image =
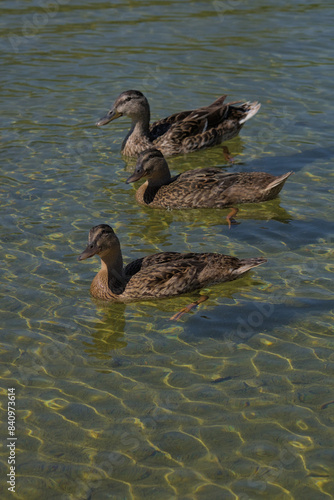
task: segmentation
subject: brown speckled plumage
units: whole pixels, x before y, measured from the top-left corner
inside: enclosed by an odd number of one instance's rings
[[[256,114],[260,107],[258,102],[237,102],[224,104],[226,95],[222,96],[210,105],[193,110],[185,111],[178,113],[157,121],[150,125],[150,108],[147,99],[141,92],[134,90],[128,90],[120,94],[109,113],[97,122],[98,126],[104,125],[124,114],[132,119],[132,126],[122,145],[122,154],[129,156],[136,156],[146,149],[154,147],[163,152],[166,156],[190,152],[219,144],[236,136],[246,121]]]
[[[90,290],[92,295],[98,298],[121,302],[128,302],[142,299],[171,297],[199,289],[207,285],[236,279],[252,268],[267,261],[263,258],[239,259],[235,257],[214,253],[191,253],[163,252],[138,259],[123,267],[123,262],[119,240],[111,227],[105,224],[101,224],[90,229],[88,246],[78,259],[83,260],[98,254],[101,259],[101,269],[93,280]]]
[[[145,176],[147,181],[136,191],[136,199],[140,204],[152,207],[161,208],[223,208],[242,203],[261,202],[270,200],[277,196],[292,171],[280,176],[276,176],[262,172],[227,173],[218,168],[206,168],[187,171],[172,178],[166,161],[161,152],[155,149],[145,151],[139,155],[133,175],[128,178],[127,183],[136,181]]]

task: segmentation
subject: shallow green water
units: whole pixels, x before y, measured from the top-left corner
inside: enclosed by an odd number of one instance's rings
[[[59,0],[55,3],[2,1],[2,100],[1,225],[2,339],[0,355],[1,377],[1,498],[34,499],[259,499],[329,499],[334,497],[333,427],[334,423],[334,366],[332,281],[333,265],[333,99],[333,7],[330,2],[266,2],[132,1],[119,3]],[[129,124],[125,117],[99,130],[93,125],[121,91],[132,88],[141,90],[150,98],[153,120],[182,109],[205,105],[225,92],[232,99],[261,100],[261,110],[228,145],[236,160],[233,166],[228,165],[219,147],[168,161],[174,173],[202,166],[220,165],[230,171],[264,170],[276,174],[294,170],[279,199],[263,204],[240,206],[239,225],[228,231],[224,211],[163,212],[136,206],[133,187],[124,184],[134,161],[124,162],[119,149]],[[265,255],[269,262],[238,281],[210,288],[208,301],[177,323],[169,321],[170,316],[196,296],[126,305],[104,305],[91,300],[88,287],[100,264],[97,259],[80,264],[75,258],[85,247],[90,226],[110,222],[120,238],[125,260],[164,250],[218,251],[242,257]],[[17,408],[16,493],[7,492],[7,387],[15,387]]]

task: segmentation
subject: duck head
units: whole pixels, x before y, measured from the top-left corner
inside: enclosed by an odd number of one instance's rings
[[[138,157],[134,173],[126,180],[126,184],[134,182],[138,180],[143,177],[147,177],[149,184],[153,184],[160,185],[165,183],[169,181],[171,177],[168,165],[162,153],[158,150],[154,148],[143,151]]]
[[[120,244],[118,238],[113,230],[109,225],[105,224],[101,224],[93,227],[89,232],[88,245],[84,251],[79,255],[78,259],[79,261],[84,260],[91,257],[95,255],[99,255],[101,259],[102,259],[111,253],[120,253]]]
[[[121,93],[115,101],[112,107],[109,112],[96,123],[97,126],[105,125],[111,121],[116,119],[121,116],[125,115],[129,117],[134,121],[138,121],[143,118],[149,122],[150,115],[150,111],[149,104],[146,98],[140,91],[134,90],[129,90]]]

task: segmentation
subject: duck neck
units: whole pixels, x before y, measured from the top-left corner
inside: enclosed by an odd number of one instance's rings
[[[129,133],[129,137],[131,134],[131,139],[146,137],[150,138],[149,137],[150,110],[145,110],[147,111],[139,116],[137,116],[132,118],[132,123],[131,128]]]
[[[171,176],[169,168],[167,163],[165,159],[163,158],[162,158],[157,160],[157,163],[154,171],[152,175],[147,179],[148,187],[151,188],[156,188],[165,185],[169,184],[171,181]]]
[[[123,265],[123,261],[120,249],[118,253],[109,253],[105,255],[100,255],[101,259],[101,268],[99,274],[98,272],[100,282],[103,282],[104,287],[107,286],[109,290],[113,293],[119,294],[123,292],[126,285],[126,280]]]
[[[142,116],[138,119],[137,117],[132,119],[132,125],[130,130],[126,136],[122,144],[121,150],[124,155],[134,156],[138,154],[144,149],[152,147],[149,130],[149,113],[148,116]]]

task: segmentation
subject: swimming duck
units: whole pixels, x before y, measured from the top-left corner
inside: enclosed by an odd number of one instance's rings
[[[150,124],[150,108],[147,98],[138,90],[129,90],[123,92],[119,95],[110,111],[95,124],[98,126],[102,126],[119,117],[125,115],[132,119],[132,125],[130,130],[123,142],[121,150],[125,156],[136,156],[145,149],[155,147],[163,152],[166,156],[190,152],[219,144],[236,136],[245,122],[255,115],[260,108],[260,104],[256,102],[245,102],[237,101],[232,103],[224,104],[226,94],[220,97],[210,105],[193,110],[176,113],[168,117]]]
[[[124,267],[121,249],[119,240],[112,228],[106,224],[101,224],[91,228],[89,233],[88,246],[77,259],[81,261],[98,254],[101,260],[101,268],[93,280],[90,289],[92,295],[97,298],[120,302],[128,302],[147,299],[170,297],[194,291],[210,284],[234,280],[253,268],[267,261],[263,258],[238,259],[234,257],[216,253],[189,253],[163,252],[136,259]],[[191,304],[192,307],[203,301],[203,297],[199,302]]]
[[[138,158],[134,173],[127,179],[126,183],[134,182],[144,177],[146,178],[146,182],[140,186],[136,193],[136,198],[139,203],[150,207],[175,209],[186,208],[223,208],[242,203],[262,202],[275,198],[281,190],[286,180],[293,172],[289,172],[280,176],[276,176],[262,172],[249,172],[227,173],[218,168],[201,168],[187,171],[172,177],[167,163],[162,153],[156,149],[150,149],[141,153]],[[237,209],[234,206],[232,210],[227,216],[228,225],[236,221],[231,217],[237,213]]]

